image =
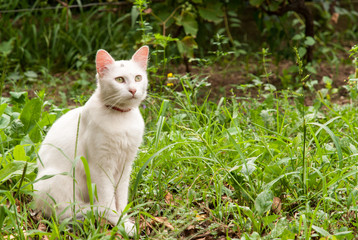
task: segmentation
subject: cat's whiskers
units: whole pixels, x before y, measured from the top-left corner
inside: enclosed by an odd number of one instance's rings
[[[117,106],[117,104],[123,101],[121,97],[121,96],[118,95],[118,93],[115,93],[115,94],[108,96],[103,99],[102,100],[105,105],[116,106]]]

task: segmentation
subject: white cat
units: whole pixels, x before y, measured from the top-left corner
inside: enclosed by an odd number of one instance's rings
[[[84,168],[81,160],[77,161],[75,168],[75,193],[73,189],[73,171],[74,159],[79,156],[85,157],[89,165],[91,177],[91,182],[96,184],[98,199],[95,199],[95,208],[112,224],[116,225],[127,203],[129,182],[132,164],[142,140],[144,129],[144,122],[138,107],[145,98],[148,81],[146,72],[149,50],[148,46],[143,46],[133,55],[131,60],[125,61],[116,61],[104,50],[99,50],[96,55],[97,81],[97,89],[85,105],[68,112],[55,122],[48,133],[39,151],[38,168],[38,179],[46,175],[55,175],[54,177],[39,181],[34,184],[34,189],[37,190],[35,200],[37,208],[42,210],[46,216],[50,216],[54,208],[61,221],[72,216],[72,206],[75,194],[76,208],[85,211],[90,210],[89,197]],[[127,220],[125,224],[126,232],[132,236],[135,232],[135,226]]]

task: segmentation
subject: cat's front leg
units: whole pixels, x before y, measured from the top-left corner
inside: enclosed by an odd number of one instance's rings
[[[92,171],[92,181],[96,184],[97,188],[97,194],[98,198],[95,204],[98,211],[102,216],[108,220],[111,224],[116,225],[119,219],[121,213],[117,211],[116,206],[115,194],[115,190],[113,184],[113,180],[111,180],[108,176],[110,175],[105,174],[103,170],[100,170],[96,171]]]
[[[131,168],[131,163],[128,163],[124,165],[123,169],[121,169],[119,173],[118,173],[113,177],[116,179],[115,192],[116,204],[116,208],[118,212],[123,212],[128,202],[128,194],[130,178]]]
[[[116,179],[115,192],[116,204],[116,208],[118,212],[123,213],[123,212],[127,205],[128,201],[128,192],[130,179],[131,167],[132,162],[128,162],[120,172],[116,174],[115,179]],[[126,219],[124,225],[125,229],[128,234],[132,236],[135,234],[136,230],[135,224],[133,223],[128,219]],[[124,217],[127,218],[125,213]]]
[[[97,193],[98,197],[96,205],[98,212],[112,224],[115,225],[117,224],[124,209],[127,204],[128,192],[130,169],[128,174],[123,174],[123,181],[120,179],[119,184],[115,184],[114,179],[110,179],[111,174],[111,170],[104,171],[104,168],[99,171],[95,171],[93,176],[93,180],[97,187]],[[136,232],[136,228],[134,224],[127,219],[126,219],[124,223],[124,227],[126,232],[129,236],[134,236]],[[118,202],[118,192],[121,192],[122,196]],[[121,188],[125,185],[127,186],[125,191]],[[119,208],[117,207],[117,203],[119,203]]]

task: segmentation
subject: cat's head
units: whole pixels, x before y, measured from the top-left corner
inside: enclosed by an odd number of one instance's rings
[[[98,50],[96,57],[96,63],[98,87],[100,98],[103,102],[104,105],[115,108],[126,109],[130,109],[134,107],[138,107],[141,101],[145,99],[148,82],[146,71],[148,59],[149,49],[146,45],[137,50],[130,60],[115,61],[107,51],[103,50]]]

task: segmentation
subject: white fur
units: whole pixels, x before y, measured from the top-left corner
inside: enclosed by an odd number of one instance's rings
[[[39,152],[37,180],[46,175],[55,175],[54,177],[36,182],[33,189],[37,190],[35,200],[38,208],[43,210],[46,216],[50,216],[54,208],[61,220],[72,216],[73,192],[73,171],[74,160],[80,156],[86,157],[89,165],[92,183],[96,184],[98,197],[95,201],[96,208],[109,222],[116,225],[127,203],[131,166],[135,158],[138,148],[141,144],[144,131],[144,122],[138,108],[139,104],[146,96],[147,81],[146,70],[133,60],[127,61],[117,61],[107,66],[105,71],[101,76],[97,74],[98,88],[85,105],[70,111],[55,122],[45,138]],[[78,160],[75,167],[75,207],[84,211],[89,210],[89,197],[84,168],[81,160]],[[125,224],[126,231],[132,235],[135,231],[134,225],[128,221]],[[107,105],[121,108],[132,109],[127,112],[120,112],[105,106]],[[114,79],[120,75],[126,79],[126,83],[119,83]],[[142,81],[138,82],[134,80],[136,75],[142,75]],[[128,89],[136,89],[134,97]],[[78,136],[76,140],[78,124],[79,122]],[[76,147],[77,140],[77,153],[75,157]]]

